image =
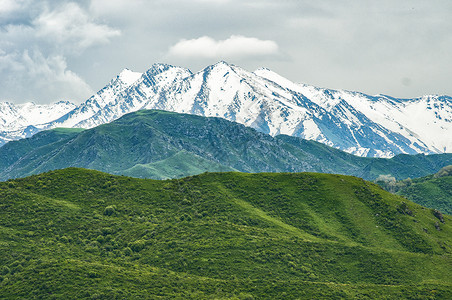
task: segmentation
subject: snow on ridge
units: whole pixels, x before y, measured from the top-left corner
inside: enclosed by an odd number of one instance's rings
[[[37,104],[30,102],[15,105],[15,104],[4,102],[0,103],[0,146],[9,141],[29,137],[40,131],[40,124],[49,122],[66,114],[76,108],[76,105],[68,101],[60,101],[50,104]]]
[[[292,91],[301,92],[304,90],[298,85],[286,78],[274,72],[267,68],[260,68],[256,70],[253,73],[261,77],[274,82],[283,87],[291,89]]]
[[[35,126],[44,123],[51,121],[65,114],[74,109],[76,105],[68,101],[60,101],[50,104],[36,104],[33,102],[29,102],[21,104],[14,104],[7,102],[0,102],[0,125],[3,125],[0,130],[1,131],[15,131],[23,129],[31,125]]]
[[[118,76],[119,79],[128,86],[129,86],[138,80],[142,75],[142,73],[138,72],[131,71],[130,69],[126,68],[122,70]]]

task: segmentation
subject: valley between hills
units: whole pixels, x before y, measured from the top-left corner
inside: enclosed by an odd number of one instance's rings
[[[452,153],[426,155],[399,155],[389,159],[379,158],[359,157],[314,141],[285,135],[270,136],[238,123],[215,117],[207,117],[156,110],[142,110],[137,112],[127,114],[115,121],[89,129],[71,128],[59,128],[40,132],[30,138],[13,141],[0,148],[0,179],[4,180],[36,174],[51,170],[72,167],[94,169],[113,174],[144,178],[161,179],[178,178],[208,172],[238,171],[243,172],[310,172],[333,173],[356,176],[369,180],[374,180],[381,175],[389,175],[399,180],[426,176],[436,173],[441,168],[452,164]]]

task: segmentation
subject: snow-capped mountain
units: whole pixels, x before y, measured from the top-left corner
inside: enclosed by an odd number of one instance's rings
[[[383,95],[371,96],[356,92],[325,89],[302,84],[297,84],[265,68],[250,72],[225,62],[219,62],[196,73],[184,68],[163,64],[156,64],[143,74],[124,70],[104,88],[85,102],[66,113],[40,124],[31,124],[39,130],[57,127],[74,127],[89,128],[113,121],[127,113],[143,109],[159,109],[208,116],[217,116],[243,124],[272,135],[286,134],[315,140],[360,156],[388,157],[401,153],[436,153],[451,152],[452,148],[452,98],[447,96],[428,96],[412,99],[398,99]],[[27,127],[15,128],[23,130]]]
[[[11,140],[15,140],[31,136],[41,130],[35,126],[37,126],[49,120],[54,120],[66,114],[76,108],[76,105],[68,101],[62,101],[52,104],[40,105],[30,102],[18,105],[7,102],[0,102],[0,146]]]

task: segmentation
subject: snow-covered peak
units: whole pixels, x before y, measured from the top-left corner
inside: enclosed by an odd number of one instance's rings
[[[217,73],[217,74],[221,73],[226,74],[230,72],[234,72],[235,66],[224,61],[220,61],[216,63],[208,66],[196,73],[198,74],[202,74]]]
[[[33,102],[29,102],[21,104],[16,104],[5,102],[0,103],[0,131],[14,131],[21,130],[31,125],[36,126],[52,121],[58,118],[72,110],[77,106],[69,101],[60,101],[52,104],[36,104]]]
[[[230,64],[227,62],[223,60],[222,60],[212,65],[207,67],[207,68],[212,67],[210,68],[223,67],[230,68],[236,66],[232,64]]]
[[[304,91],[303,90],[300,85],[298,85],[286,78],[267,68],[260,68],[253,72],[253,73],[259,76],[275,83],[281,86],[281,87],[289,89],[296,92],[302,93]]]
[[[125,85],[129,86],[138,80],[142,75],[142,73],[138,72],[131,71],[131,70],[127,68],[123,69],[117,77],[117,78],[121,80]]]
[[[192,73],[190,70],[185,68],[179,67],[164,63],[154,63],[145,73],[149,76],[154,76],[163,73],[168,72],[168,71],[172,73],[183,73],[191,75]]]

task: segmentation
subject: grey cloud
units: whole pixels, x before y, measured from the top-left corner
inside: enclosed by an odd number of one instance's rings
[[[69,100],[74,97],[85,98],[93,92],[87,83],[75,73],[67,69],[67,65],[63,56],[54,56],[46,57],[37,50],[33,51],[24,50],[22,53],[0,53],[0,71],[3,79],[0,84],[1,95],[4,100],[14,100],[19,95],[28,100],[44,101],[48,99],[61,100]]]
[[[120,31],[100,23],[89,14],[83,2],[78,3],[66,1],[14,1],[6,0],[0,11],[2,30],[0,30],[0,75],[3,80],[0,81],[0,100],[7,100],[15,102],[35,101],[40,102],[50,102],[63,99],[69,99],[75,101],[82,101],[91,94],[92,90],[85,80],[67,66],[67,57],[83,55],[84,51],[89,48],[109,43],[112,38],[120,35]]]
[[[82,51],[87,48],[99,44],[107,44],[111,38],[120,35],[120,31],[103,24],[99,24],[93,21],[87,13],[78,5],[74,3],[68,3],[54,10],[49,11],[45,11],[32,21],[35,29],[35,36],[40,39],[51,41],[55,44],[62,45],[66,51]]]

